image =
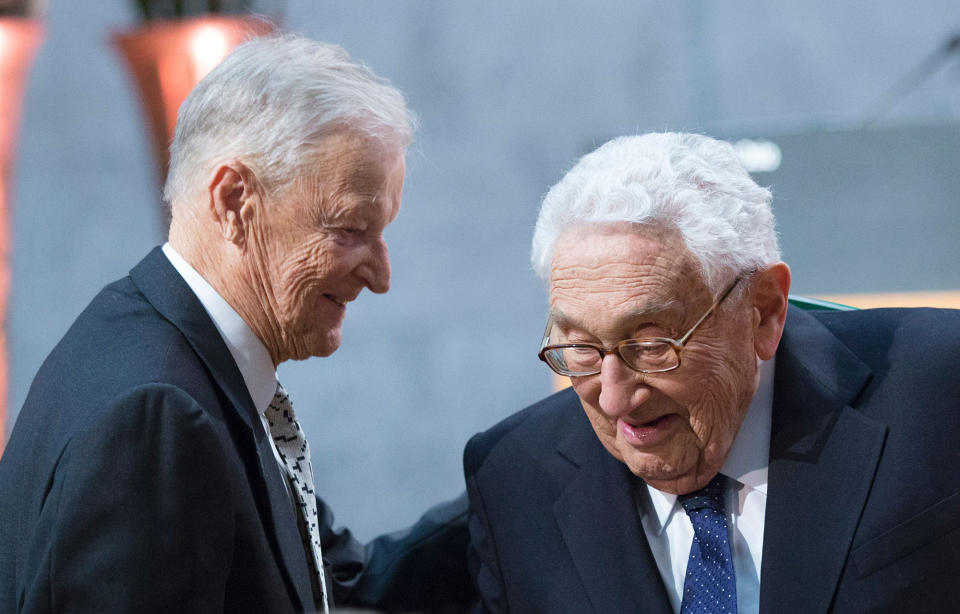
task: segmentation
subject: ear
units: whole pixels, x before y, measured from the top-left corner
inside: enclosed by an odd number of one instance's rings
[[[782,262],[778,262],[755,274],[750,289],[750,296],[753,303],[754,319],[754,340],[757,356],[764,361],[774,356],[782,334],[786,318],[791,277],[789,266]]]
[[[208,187],[210,208],[224,239],[243,250],[249,230],[249,222],[260,209],[263,201],[263,191],[252,170],[241,162],[231,161],[218,166]]]

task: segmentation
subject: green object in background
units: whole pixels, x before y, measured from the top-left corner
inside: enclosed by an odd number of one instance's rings
[[[810,311],[824,310],[833,311],[839,311],[858,310],[854,307],[820,299],[795,295],[788,295],[789,303],[802,309]]]

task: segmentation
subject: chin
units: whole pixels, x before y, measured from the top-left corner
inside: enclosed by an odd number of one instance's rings
[[[327,357],[333,354],[341,345],[341,335],[339,330],[327,334],[323,339],[317,341],[311,349],[310,355],[316,357]]]
[[[621,452],[623,461],[632,473],[647,482],[655,482],[659,483],[670,482],[683,478],[693,467],[680,466],[678,459],[671,457],[667,459],[663,456],[640,452],[631,448]]]
[[[339,348],[341,341],[340,329],[334,331],[292,332],[288,334],[288,338],[292,340],[292,350],[289,360],[304,360],[314,357],[326,357],[331,355]]]

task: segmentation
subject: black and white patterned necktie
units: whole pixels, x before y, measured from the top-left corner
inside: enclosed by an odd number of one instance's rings
[[[275,443],[293,491],[300,517],[298,522],[309,569],[311,573],[316,610],[329,614],[319,533],[317,504],[314,492],[314,482],[309,448],[306,438],[297,421],[293,407],[288,394],[278,382],[273,401],[264,413],[269,423],[271,436]]]

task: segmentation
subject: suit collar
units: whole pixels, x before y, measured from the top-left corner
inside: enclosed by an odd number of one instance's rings
[[[805,611],[826,611],[829,607],[866,500],[886,437],[886,427],[850,407],[870,379],[870,369],[810,314],[791,308],[777,358],[769,473],[769,497],[767,502],[761,575],[760,611],[767,612],[788,611],[803,603]]]
[[[267,348],[233,307],[167,242],[162,247],[163,252],[200,302],[216,328],[240,372],[258,413],[263,414],[273,399],[277,385],[275,368]]]
[[[210,371],[213,379],[226,394],[247,427],[252,429],[259,419],[245,382],[220,334],[199,300],[159,247],[151,251],[129,274],[133,282],[158,312],[181,332]]]
[[[259,511],[266,527],[272,528],[274,554],[285,572],[292,599],[300,603],[300,610],[313,608],[313,601],[309,573],[294,511],[268,439],[243,378],[220,334],[199,300],[158,246],[150,252],[130,273],[131,280],[158,312],[182,333],[210,372],[211,376],[237,411],[235,412],[251,436],[247,441],[255,452],[260,480],[259,484],[252,483]],[[243,454],[244,460],[253,455]]]
[[[569,463],[569,475],[561,476],[567,485],[553,505],[553,512],[572,560],[596,612],[617,612],[634,611],[672,613],[671,607],[655,562],[646,542],[633,496],[631,483],[635,479],[626,466],[610,455],[596,437],[580,406],[579,401],[571,389],[570,402],[576,404],[576,424],[558,445],[558,451]]]

